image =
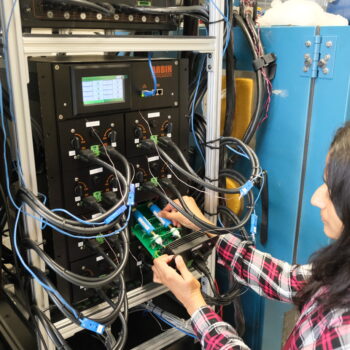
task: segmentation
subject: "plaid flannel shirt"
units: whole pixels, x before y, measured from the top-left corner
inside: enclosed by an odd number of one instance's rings
[[[231,270],[236,280],[242,284],[251,288],[260,295],[284,302],[292,303],[292,298],[305,284],[311,273],[311,265],[292,265],[274,258],[269,254],[261,252],[253,247],[250,242],[240,240],[232,235],[225,235],[220,238],[217,244],[217,250],[219,261]],[[316,298],[326,292],[326,288],[321,288],[304,306],[299,318],[283,349],[288,350],[304,349],[309,350],[327,350],[334,349],[341,350],[350,349],[350,309],[333,309],[327,312],[317,303]],[[226,349],[249,350],[232,326],[222,320],[209,306],[199,308],[193,315],[191,319],[193,328],[201,342],[202,348],[207,350]]]

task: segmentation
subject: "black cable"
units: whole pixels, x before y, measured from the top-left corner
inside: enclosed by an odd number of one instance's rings
[[[187,171],[191,173],[192,175],[197,176],[197,174],[190,165],[187,160],[183,153],[177,145],[173,142],[171,138],[167,137],[161,137],[157,140],[159,140],[160,145],[164,145],[166,147],[170,146],[175,151],[183,165],[186,167]]]
[[[118,151],[114,148],[110,146],[107,146],[106,149],[108,154],[113,157],[117,158],[122,162],[125,169],[126,175],[125,174],[126,180],[126,182],[129,184],[131,180],[131,171],[129,163],[127,159]],[[101,154],[106,157],[107,157],[106,153],[104,148],[101,149]]]
[[[234,117],[235,109],[235,90],[234,57],[234,45],[233,30],[230,30],[229,43],[226,52],[226,109],[224,127],[223,132],[223,136],[231,136],[233,128]],[[228,13],[229,23],[232,23],[233,17],[233,11],[232,6],[228,6]]]
[[[120,234],[122,237],[124,246],[124,250],[122,256],[122,260],[118,267],[112,262],[113,266],[108,260],[111,266],[115,268],[112,272],[102,277],[92,277],[82,276],[72,272],[66,269],[61,266],[49,256],[33,241],[29,239],[26,239],[25,242],[28,246],[28,248],[33,249],[38,255],[53,271],[66,280],[71,283],[78,286],[82,286],[86,288],[98,288],[104,286],[113,282],[120,274],[124,268],[127,262],[129,252],[128,245],[128,241],[126,235],[124,231]],[[105,254],[102,250],[98,250],[99,253],[104,255]]]
[[[241,289],[236,287],[240,285],[236,284],[226,293],[220,295],[217,291],[215,287],[215,283],[213,279],[212,275],[205,262],[201,257],[196,257],[193,263],[194,267],[204,274],[208,280],[213,291],[214,296],[210,296],[202,291],[202,293],[205,300],[209,305],[228,305],[232,303],[234,299],[241,294]]]
[[[117,303],[112,302],[112,300],[105,294],[103,290],[99,289],[99,294],[101,294],[102,299],[110,305],[112,309],[112,312],[108,315],[102,318],[97,319],[93,318],[92,319],[96,322],[106,325],[112,325],[118,317],[119,315],[126,296],[126,290],[125,281],[123,276],[122,273],[119,277],[119,282],[117,285],[119,288],[120,294],[119,292]]]
[[[40,217],[44,220],[61,229],[65,231],[72,232],[81,235],[96,235],[102,232],[108,231],[113,229],[116,223],[115,220],[108,224],[84,227],[78,226],[80,223],[79,222],[67,219],[58,215],[53,212],[48,208],[30,191],[27,188],[21,187],[18,192],[18,197],[24,202]],[[89,222],[92,220],[98,220],[97,219],[86,220]]]
[[[61,6],[65,3],[75,6],[86,8],[90,10],[102,13],[106,15],[111,16],[115,13],[113,6],[111,6],[108,2],[104,2],[99,5],[92,1],[82,0],[46,0],[46,1],[59,4]]]
[[[184,175],[191,180],[200,185],[216,192],[227,193],[227,194],[240,193],[242,189],[241,188],[229,189],[217,186],[203,180],[196,175],[192,175],[194,171],[190,173],[184,169],[173,160],[162,148],[162,144],[160,141],[157,149],[163,158],[169,163],[178,171],[183,175]],[[232,138],[222,138],[223,143],[221,145],[223,146],[231,144],[235,145],[239,145],[245,153],[250,159],[252,163],[252,173],[249,180],[253,183],[255,182],[260,173],[260,167],[258,159],[255,154],[253,150],[248,146],[238,139]],[[149,146],[152,146],[153,141],[149,140]],[[147,141],[143,141],[142,144],[143,144]]]
[[[191,216],[192,220],[196,225],[202,229],[221,229],[221,228],[212,224],[208,224],[207,222],[202,220],[193,214],[182,197],[181,194],[175,185],[168,179],[161,179],[160,182],[169,188],[175,195],[179,200],[181,204],[183,209]],[[237,215],[227,207],[219,206],[218,209],[218,213],[224,213],[232,219],[234,226],[229,227],[225,228],[231,233],[234,234],[238,229],[240,233],[241,232],[245,239],[249,239],[249,236],[245,228],[242,224],[241,221]],[[239,183],[243,183],[245,180],[242,175],[235,171],[230,169],[225,169],[220,172],[219,175],[220,178],[229,176]],[[251,215],[254,209],[254,197],[251,191],[249,191],[246,197],[247,199],[247,207],[248,209],[242,221],[247,222]]]
[[[62,217],[53,212],[49,209],[30,191],[26,188],[21,187],[18,192],[19,197],[25,202],[41,217],[53,225],[63,230],[85,235],[94,235],[106,231],[111,230],[119,219],[119,217],[114,218],[109,224],[94,226],[84,225],[80,222]],[[80,155],[81,159],[87,162],[101,166],[107,169],[116,175],[121,182],[122,186],[124,189],[123,193],[119,201],[114,206],[98,217],[86,221],[92,224],[96,222],[100,222],[111,215],[124,203],[126,203],[127,196],[129,195],[129,183],[121,173],[112,166],[95,156],[91,150],[83,150]],[[130,178],[130,173],[127,172],[127,176]]]
[[[199,218],[195,217],[193,213],[189,213],[180,206],[176,204],[173,200],[157,187],[151,183],[147,183],[146,185],[148,189],[156,193],[162,198],[168,202],[178,211],[182,214],[188,219],[192,221],[195,225],[199,227],[201,232],[206,233],[213,233],[219,235],[225,234],[229,234],[241,229],[248,221],[252,212],[252,208],[249,209],[249,211],[241,221],[236,226],[232,227],[220,227],[206,223],[202,225]]]
[[[165,7],[136,7],[125,4],[120,3],[116,0],[112,2],[114,7],[118,12],[127,13],[136,13],[156,15],[183,15],[193,17],[201,20],[204,22],[208,22],[209,18],[209,14],[207,9],[203,6],[187,6]]]
[[[63,315],[74,323],[80,326],[80,321],[73,315],[71,311],[67,309],[65,305],[63,305],[60,299],[53,293],[49,290],[46,290],[51,301],[55,304],[58,309]],[[31,268],[37,277],[38,278],[52,289],[56,291],[56,287],[53,284],[47,277],[45,273],[39,269],[33,266]]]
[[[260,118],[261,112],[262,114],[264,95],[265,97],[265,92],[262,73],[260,69],[256,71],[257,95],[257,101],[253,115],[246,131],[243,137],[243,141],[248,144],[251,140],[259,124]],[[247,25],[241,16],[236,12],[234,12],[234,18],[236,22],[242,30],[244,35],[246,38],[254,58],[255,59],[259,58],[255,50],[255,45],[251,36],[249,29]]]
[[[54,344],[57,349],[67,350],[71,350],[71,347],[67,344],[65,340],[62,336],[61,334],[44,313],[35,305],[33,305],[32,308],[33,313],[38,319],[42,325],[45,329],[46,332]]]

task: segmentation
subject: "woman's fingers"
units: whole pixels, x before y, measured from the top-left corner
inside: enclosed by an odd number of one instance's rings
[[[188,280],[193,279],[193,275],[192,274],[188,269],[182,257],[180,256],[176,256],[175,260],[176,266],[178,270],[181,274],[181,276],[185,279],[183,280]]]

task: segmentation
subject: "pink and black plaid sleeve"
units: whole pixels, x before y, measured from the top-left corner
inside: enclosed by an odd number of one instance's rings
[[[249,348],[245,345],[243,341],[237,334],[235,330],[232,326],[225,322],[208,306],[205,306],[198,309],[191,317],[192,326],[197,336],[201,343],[202,348],[206,350],[226,350],[230,349],[239,350],[249,350]]]
[[[229,268],[240,283],[250,287],[261,295],[286,302],[292,302],[293,295],[304,286],[311,273],[311,265],[298,266],[288,264],[259,251],[252,246],[250,242],[242,241],[231,235],[227,235],[220,238],[217,244],[217,251],[220,262]],[[350,350],[350,308],[334,309],[327,311],[318,303],[317,299],[327,292],[327,287],[321,287],[317,293],[305,304],[300,316],[283,349],[284,350]],[[193,314],[191,319],[193,328],[201,342],[202,348],[206,350],[249,350],[232,326],[224,322],[210,307],[206,306],[199,309]]]
[[[240,283],[251,288],[260,295],[285,302],[292,302],[292,298],[305,284],[311,273],[311,265],[292,265],[274,258],[270,254],[264,253],[258,250],[248,241],[242,241],[230,234],[221,237],[217,244],[217,250],[219,261],[231,270],[236,280]]]

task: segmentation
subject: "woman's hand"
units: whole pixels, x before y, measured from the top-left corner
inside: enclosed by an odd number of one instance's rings
[[[168,265],[175,256],[164,255],[154,260],[154,264],[152,268],[154,274],[153,279],[154,282],[163,284],[169,288],[169,289],[184,306],[189,314],[192,315],[199,307],[207,305],[201,293],[200,283],[187,268],[181,256],[176,256],[175,261],[176,267],[180,274],[176,272],[176,270]]]
[[[199,227],[192,222],[179,212],[169,203],[164,208],[161,212],[160,211],[158,215],[171,221],[174,226],[179,227],[183,226],[188,228],[194,230],[194,231],[199,230]],[[182,198],[190,210],[195,216],[204,221],[211,224],[211,223],[204,215],[198,206],[193,198],[188,196],[183,196]],[[182,207],[180,202],[177,198],[174,202]]]

